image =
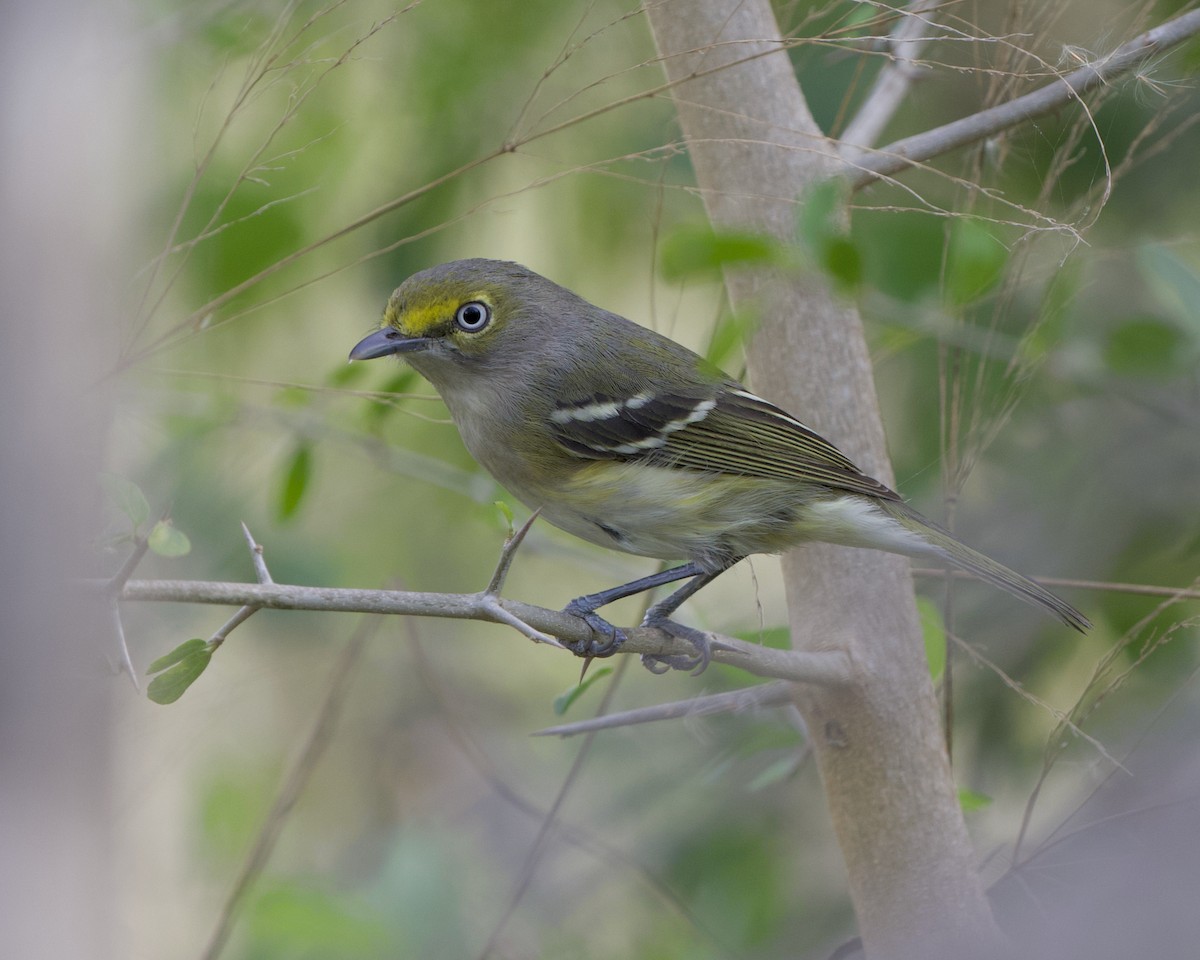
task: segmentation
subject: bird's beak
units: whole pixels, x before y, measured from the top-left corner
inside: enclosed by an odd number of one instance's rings
[[[354,346],[349,355],[349,361],[366,360],[394,354],[426,350],[432,342],[429,338],[406,336],[395,328],[389,326],[372,333]]]

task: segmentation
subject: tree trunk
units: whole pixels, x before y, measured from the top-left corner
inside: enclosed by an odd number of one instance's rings
[[[935,696],[925,659],[906,560],[874,551],[816,545],[794,551],[783,560],[794,648],[804,650],[848,648],[859,672],[858,682],[844,688],[797,688],[796,701],[807,723],[845,863],[867,955],[893,958],[980,955],[1001,943],[980,882],[943,745]],[[839,172],[833,146],[820,132],[805,103],[767,0],[658,0],[645,6],[668,77],[701,192],[714,225],[758,230],[789,241],[795,236],[796,201],[806,186]],[[839,445],[860,466],[886,483],[892,478],[861,320],[852,304],[837,301],[822,278],[740,270],[727,273],[729,295],[736,307],[755,309],[762,323],[748,353],[752,386]]]
[[[128,231],[130,159],[137,73],[121,18],[79,0],[49,0],[39,4],[5,4],[0,33],[0,157],[0,205],[6,229],[0,241],[0,298],[7,319],[0,333],[0,542],[3,552],[0,600],[0,956],[25,959],[114,958],[115,907],[110,786],[113,676],[104,663],[105,652],[118,661],[115,633],[106,602],[79,589],[78,578],[89,569],[91,540],[101,532],[96,509],[101,446],[110,430],[108,401],[93,386],[115,341],[115,302],[129,268],[114,255]]]

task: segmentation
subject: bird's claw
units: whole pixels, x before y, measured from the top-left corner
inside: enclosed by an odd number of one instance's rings
[[[572,601],[563,611],[584,620],[594,632],[588,640],[575,642],[563,642],[565,646],[577,656],[589,659],[612,657],[625,642],[626,636],[624,632],[601,617],[594,611],[582,606],[577,606],[577,601]]]
[[[667,618],[643,620],[642,626],[659,629],[671,636],[686,640],[695,648],[695,655],[678,655],[642,654],[642,663],[650,672],[660,675],[672,670],[686,670],[696,677],[704,672],[711,661],[714,650],[724,646],[713,642],[707,633],[678,623]]]

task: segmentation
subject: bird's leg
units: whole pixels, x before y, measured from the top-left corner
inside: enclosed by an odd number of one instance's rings
[[[705,575],[696,563],[688,563],[602,591],[574,599],[564,608],[564,612],[583,619],[598,634],[605,639],[599,642],[595,639],[571,646],[576,655],[589,658],[610,656],[616,653],[625,640],[625,633],[595,613],[598,608],[620,599],[689,577],[699,578]],[[678,603],[667,610],[673,611]],[[676,595],[672,594],[668,601]]]
[[[706,633],[671,620],[669,616],[688,599],[719,576],[738,561],[734,561],[718,570],[700,573],[691,580],[649,608],[642,622],[642,626],[658,628],[671,635],[689,641],[696,648],[696,655],[692,657],[674,655],[670,656],[643,654],[642,659],[643,665],[652,672],[659,674],[664,673],[669,669],[689,670],[694,676],[703,673],[712,657],[713,644]]]

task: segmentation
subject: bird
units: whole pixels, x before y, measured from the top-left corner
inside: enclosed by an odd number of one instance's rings
[[[626,553],[683,562],[658,573],[577,598],[564,608],[593,628],[592,640],[571,647],[587,659],[618,652],[626,634],[596,612],[613,601],[671,583],[688,581],[648,609],[642,623],[691,642],[695,656],[647,656],[642,659],[656,673],[672,668],[702,672],[713,654],[708,635],[670,618],[682,603],[742,559],[755,554],[775,554],[812,541],[874,549],[950,564],[1041,608],[1082,633],[1092,625],[1085,615],[1050,591],[967,545],[907,504],[899,494],[862,471],[833,444],[793,416],[672,339],[604,309],[518,263],[478,258],[452,261],[417,272],[404,280],[388,299],[380,327],[352,347],[350,361],[395,356],[407,362],[439,392],[470,454],[510,493],[553,525],[588,542]]]

